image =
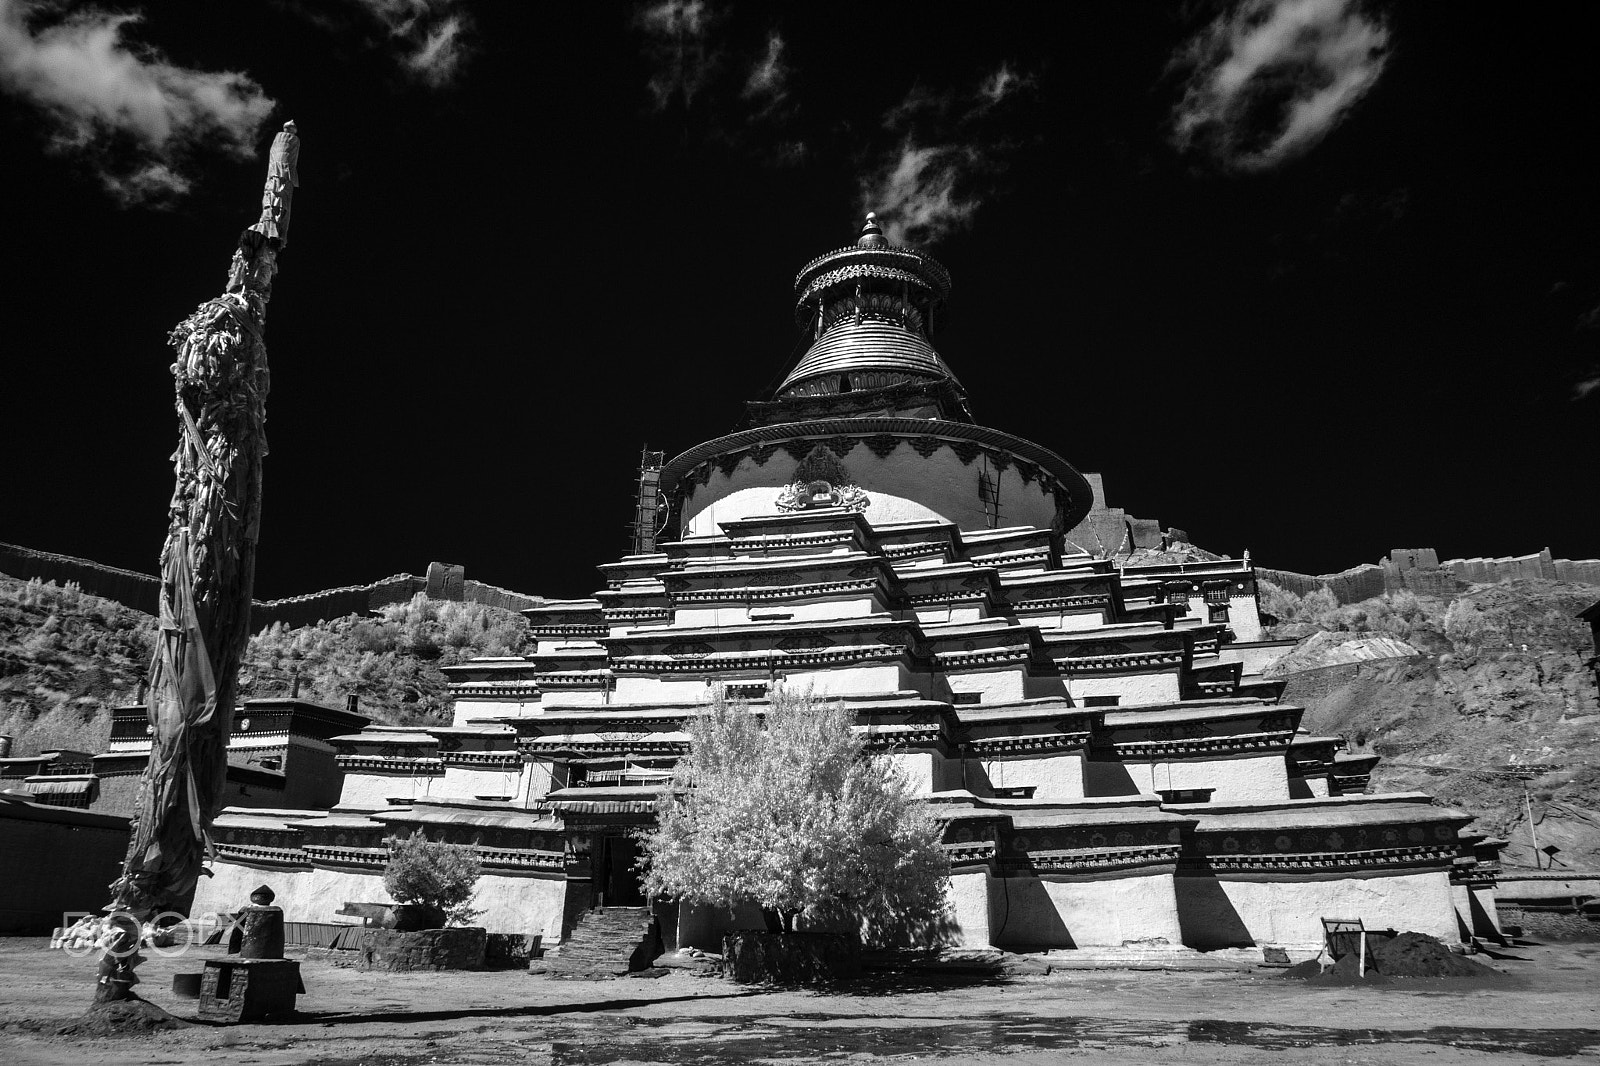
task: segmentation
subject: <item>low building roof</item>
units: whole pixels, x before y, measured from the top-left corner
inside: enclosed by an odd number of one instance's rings
[[[1292,800],[1269,805],[1218,809],[1210,804],[1167,804],[1168,808],[1199,818],[1198,829],[1202,831],[1250,831],[1271,832],[1285,829],[1353,827],[1412,823],[1420,821],[1458,821],[1465,825],[1473,816],[1455,809],[1433,806],[1425,794],[1404,793],[1376,797],[1356,796]]]

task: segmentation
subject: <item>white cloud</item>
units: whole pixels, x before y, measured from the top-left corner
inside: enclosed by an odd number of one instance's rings
[[[1008,63],[1003,63],[998,69],[983,79],[979,86],[978,95],[981,107],[996,105],[1020,90],[1032,86],[1035,81],[1033,76],[1015,71]]]
[[[138,166],[129,173],[101,172],[100,177],[104,188],[124,206],[146,203],[163,204],[189,193],[192,185],[190,180],[165,163],[151,161]]]
[[[1339,124],[1351,107],[1371,89],[1383,71],[1389,39],[1388,27],[1354,0],[1246,0],[1217,19],[1180,50],[1173,63],[1190,71],[1183,98],[1173,112],[1173,142],[1180,150],[1204,152],[1226,166],[1247,169],[1269,169],[1310,149]]]
[[[860,210],[877,212],[889,240],[899,243],[931,243],[968,226],[985,198],[994,192],[995,178],[1016,145],[1003,134],[996,107],[1036,84],[1034,77],[1003,63],[971,88],[938,90],[918,84],[882,116],[882,127],[899,138],[890,150],[878,157],[878,166],[859,182]]]
[[[752,68],[742,94],[746,98],[767,98],[775,102],[781,101],[786,94],[786,87],[789,70],[783,60],[784,42],[780,34],[775,30],[769,33],[765,52]]]
[[[639,9],[633,24],[646,38],[646,52],[656,68],[648,84],[658,110],[664,110],[675,96],[681,96],[686,107],[692,105],[694,98],[710,79],[717,57],[709,43],[710,31],[719,16],[705,0],[661,0]]]
[[[133,145],[134,161],[118,165],[96,158],[105,186],[127,204],[183,194],[190,186],[179,170],[183,158],[202,143],[242,158],[254,155],[260,128],[275,103],[244,73],[199,71],[174,65],[155,49],[127,41],[124,30],[140,21],[139,15],[90,9],[48,22],[53,10],[19,0],[0,0],[0,90],[31,102],[51,118],[58,150],[82,150],[92,157],[112,140]]]
[[[887,237],[894,243],[930,243],[968,225],[981,200],[959,188],[978,160],[973,149],[951,145],[925,146],[906,139],[882,168],[860,182],[860,210],[877,212]]]
[[[470,23],[459,0],[352,0],[379,23],[394,46],[399,49],[398,59],[402,67],[421,80],[435,87],[443,86],[454,79],[467,55],[463,35]]]

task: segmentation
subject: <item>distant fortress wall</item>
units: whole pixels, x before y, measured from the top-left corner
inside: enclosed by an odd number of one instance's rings
[[[102,565],[89,560],[39,551],[15,545],[0,543],[0,572],[17,578],[53,581],[59,584],[74,582],[86,592],[111,600],[147,614],[155,614],[158,608],[159,582],[156,577]]]
[[[252,607],[252,628],[258,630],[279,622],[293,628],[352,614],[363,615],[397,603],[405,603],[421,592],[434,599],[479,603],[517,612],[544,602],[542,597],[519,593],[465,578],[463,566],[434,562],[429,565],[427,576],[401,574],[363,585],[343,587],[274,600],[255,600]],[[147,614],[155,614],[158,608],[159,582],[156,577],[102,565],[88,560],[0,543],[0,572],[17,578],[76,584],[87,593],[109,599]]]
[[[1527,555],[1512,557],[1453,559],[1440,562],[1433,548],[1395,549],[1379,564],[1367,564],[1335,574],[1309,575],[1257,567],[1257,576],[1301,597],[1320,588],[1327,588],[1341,604],[1353,603],[1403,589],[1427,596],[1451,597],[1468,585],[1530,579],[1556,580],[1600,585],[1600,560],[1553,559],[1549,549]]]
[[[1256,568],[1257,577],[1303,597],[1321,588],[1327,588],[1341,604],[1352,603],[1382,595],[1386,591],[1385,574],[1381,567],[1370,563],[1335,574],[1309,575],[1260,567]]]

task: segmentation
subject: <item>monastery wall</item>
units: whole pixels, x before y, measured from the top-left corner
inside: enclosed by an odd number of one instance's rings
[[[968,789],[980,795],[993,788],[1008,788],[1034,786],[1034,800],[1081,800],[1085,795],[1085,759],[1081,751],[1050,755],[983,760],[967,759]],[[956,766],[958,781],[946,787],[959,788],[959,762]]]
[[[1362,918],[1366,928],[1421,932],[1451,944],[1459,941],[1455,906],[1447,870],[1350,877],[1285,877],[1238,879],[1199,874],[1176,878],[1178,912],[1185,944],[1202,950],[1254,944],[1277,944],[1309,954],[1320,950],[1323,938],[1322,917]]]
[[[443,780],[432,776],[397,773],[390,774],[347,772],[344,777],[343,786],[339,800],[339,807],[361,810],[376,810],[389,807],[391,797],[408,801],[425,798],[431,795],[436,780]]]
[[[189,913],[196,916],[236,911],[263,882],[276,892],[275,905],[283,908],[285,921],[343,924],[357,924],[337,913],[348,902],[390,904],[395,902],[384,888],[382,869],[320,867],[295,869],[230,861],[215,863],[213,877],[200,879]],[[494,932],[543,933],[546,943],[559,943],[566,890],[565,875],[517,875],[499,871],[486,871],[479,879],[471,906],[483,912],[472,922]]]
[[[1136,793],[1156,794],[1163,790],[1214,789],[1210,802],[1217,804],[1265,804],[1285,801],[1291,798],[1284,754],[1275,753],[1206,759],[1193,757],[1142,761],[1128,759],[1121,762]]]
[[[1120,946],[1124,940],[1163,937],[1175,944],[1181,939],[1173,877],[1170,867],[1120,877],[1074,878],[1045,874],[1035,877],[998,877],[990,896],[990,935],[995,946],[1024,949]]]
[[[1478,887],[1452,883],[1451,891],[1459,927],[1474,936],[1495,937],[1503,936],[1499,922],[1496,887],[1492,885]]]
[[[129,838],[128,820],[107,815],[0,799],[0,854],[11,860],[12,868],[0,882],[0,935],[47,935],[63,922],[63,912],[94,913],[106,905],[107,886],[118,876]]]
[[[1089,697],[1118,696],[1123,706],[1175,702],[1179,700],[1181,687],[1178,669],[1175,667],[1164,671],[1139,674],[1103,675],[1083,675],[1069,676],[1066,687],[1074,701],[1081,704]]]
[[[1003,891],[998,881],[986,867],[981,869],[955,870],[951,872],[947,897],[952,923],[949,936],[952,946],[967,948],[986,948],[992,946],[991,909],[990,902],[995,893]]]

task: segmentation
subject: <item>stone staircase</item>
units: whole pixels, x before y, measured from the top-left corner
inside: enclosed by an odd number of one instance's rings
[[[607,907],[593,909],[585,913],[574,927],[570,936],[557,947],[546,952],[540,968],[554,979],[584,980],[609,979],[649,967],[662,950],[660,933],[655,920],[646,907]]]

